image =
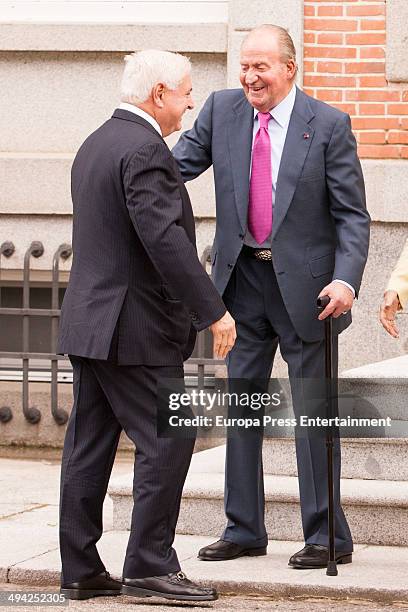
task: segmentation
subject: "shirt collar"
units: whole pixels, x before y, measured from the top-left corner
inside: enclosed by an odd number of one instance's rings
[[[279,104],[269,111],[271,115],[275,120],[281,127],[285,127],[289,122],[294,105],[296,96],[296,87],[294,84],[292,88],[288,94]],[[254,108],[254,120],[256,119],[259,111]]]
[[[133,113],[139,116],[147,121],[155,128],[158,133],[162,136],[162,132],[160,127],[156,120],[149,114],[140,108],[130,103],[122,102],[119,107],[120,109],[128,111]]]

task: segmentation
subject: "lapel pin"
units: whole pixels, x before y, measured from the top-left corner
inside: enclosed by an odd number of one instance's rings
[[[306,139],[310,138],[310,134],[306,132],[306,133],[303,134],[303,138]]]

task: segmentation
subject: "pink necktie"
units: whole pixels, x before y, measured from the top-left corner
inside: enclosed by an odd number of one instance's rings
[[[264,113],[258,112],[259,128],[254,140],[254,144],[252,154],[252,164],[249,195],[248,222],[248,229],[258,244],[262,244],[267,239],[271,233],[272,227],[272,179],[271,156],[271,145],[268,130],[268,124],[271,117],[270,113]]]

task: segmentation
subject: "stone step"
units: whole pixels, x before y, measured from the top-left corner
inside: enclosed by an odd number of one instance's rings
[[[408,546],[408,483],[403,481],[388,481],[353,479],[342,479],[341,491],[343,507],[349,522],[355,543]],[[223,468],[225,447],[218,447],[196,454],[193,458],[192,465],[184,487],[182,506],[177,531],[182,534],[219,536],[225,525],[223,506],[224,484]],[[266,527],[270,539],[281,540],[300,540],[302,535],[297,477],[265,474]],[[128,475],[112,482],[109,488],[109,494],[113,500],[114,524],[116,529],[128,529],[133,501],[132,492],[132,476]]]
[[[350,378],[390,379],[407,379],[408,383],[408,355],[403,355],[398,357],[377,362],[371,363],[344,371],[341,373],[341,377]]]
[[[355,545],[352,564],[338,565],[338,577],[326,576],[325,569],[304,570],[298,571],[288,567],[288,559],[295,552],[303,547],[303,541],[269,541],[267,557],[242,557],[236,560],[213,563],[204,562],[197,559],[197,551],[210,542],[208,537],[176,535],[175,546],[182,569],[190,579],[204,585],[216,587],[220,594],[236,596],[234,605],[222,598],[213,606],[185,606],[181,603],[165,604],[160,599],[150,598],[147,605],[144,600],[121,597],[115,598],[115,604],[111,604],[107,599],[90,600],[90,605],[69,603],[72,610],[98,610],[107,612],[111,610],[160,611],[229,611],[242,609],[243,603],[239,596],[249,596],[251,610],[257,607],[256,595],[260,598],[259,606],[262,610],[293,609],[287,602],[309,598],[314,600],[298,609],[315,611],[315,597],[321,602],[333,597],[339,603],[333,607],[328,601],[325,610],[351,609],[358,611],[381,610],[398,611],[408,604],[408,587],[406,573],[408,565],[408,547],[365,546]],[[15,541],[25,545],[25,555],[16,564],[0,560],[0,576],[10,589],[14,585],[22,585],[16,590],[27,590],[27,585],[44,590],[55,592],[60,582],[61,561],[57,542],[51,550],[44,541],[41,554],[33,550],[31,540],[25,539],[17,522],[12,532]],[[97,546],[101,557],[113,577],[120,579],[130,532],[122,531],[108,531],[103,534]],[[270,601],[269,607],[264,608],[261,600],[265,597],[286,601]],[[380,608],[370,602],[401,605]],[[11,610],[10,606],[4,609]]]
[[[342,457],[342,477],[348,479],[358,479],[398,481],[408,481],[408,440],[403,438],[393,439],[350,439],[341,439]],[[297,476],[297,471],[294,439],[282,438],[269,438],[264,440],[263,451],[264,474],[270,474],[288,476]]]
[[[343,371],[340,376],[340,386],[347,395],[363,398],[365,403],[370,403],[378,412],[380,417],[390,417],[394,420],[407,421],[408,417],[407,408],[408,382],[408,354],[399,357],[378,362]],[[350,410],[350,404],[345,400],[345,408]],[[402,436],[406,437],[406,429]]]

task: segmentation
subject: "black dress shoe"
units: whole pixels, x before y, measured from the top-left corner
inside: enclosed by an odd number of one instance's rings
[[[200,560],[211,561],[232,560],[244,556],[262,556],[267,554],[267,546],[262,547],[252,548],[244,547],[229,541],[220,540],[199,550],[198,557]]]
[[[179,600],[196,601],[210,601],[218,599],[218,595],[215,589],[208,587],[202,587],[191,581],[187,578],[183,572],[179,571],[167,575],[150,577],[137,579],[127,578],[123,578],[122,589],[122,594],[140,597],[149,597],[153,596]]]
[[[68,599],[82,600],[98,596],[116,596],[121,594],[121,588],[122,586],[120,582],[111,578],[108,572],[105,571],[91,578],[77,582],[63,585],[60,590],[60,593],[64,595]]]
[[[306,569],[323,568],[327,567],[328,561],[328,548],[324,546],[313,544],[306,544],[304,548],[293,555],[289,561],[289,566],[290,566],[296,569]],[[336,552],[335,558],[338,564],[346,564],[352,562],[352,552]]]

